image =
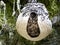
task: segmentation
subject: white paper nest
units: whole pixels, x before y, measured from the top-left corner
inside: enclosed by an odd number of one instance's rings
[[[39,3],[27,3],[23,9],[21,10],[22,14],[21,12],[17,19],[16,26],[17,32],[23,37],[31,41],[38,41],[43,39],[49,35],[52,31],[52,23],[49,19],[48,17],[49,15],[47,10],[44,5],[45,4]],[[30,13],[32,12],[35,12],[38,16],[38,23],[40,30],[40,35],[37,37],[33,38],[29,36],[26,30],[27,25],[29,17],[30,17]]]

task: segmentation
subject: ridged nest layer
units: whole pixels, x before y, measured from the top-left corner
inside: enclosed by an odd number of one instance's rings
[[[21,10],[22,14],[21,12],[17,19],[16,26],[17,32],[23,37],[31,41],[38,41],[43,39],[49,35],[52,31],[52,24],[48,17],[48,15],[49,17],[48,12],[44,5],[40,3],[29,3]]]

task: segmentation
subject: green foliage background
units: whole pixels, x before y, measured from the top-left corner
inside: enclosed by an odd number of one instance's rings
[[[14,32],[13,38],[14,37],[13,39],[9,39],[8,36],[8,34],[10,29],[11,28],[7,29],[3,29],[6,30],[8,33],[4,33],[2,37],[6,37],[2,39],[4,39],[7,45],[59,45],[60,43],[60,35],[59,37],[60,33],[60,27],[57,25],[60,25],[60,23],[58,23],[55,25],[54,25],[53,29],[53,33],[46,38],[41,41],[35,42],[30,41],[25,39],[18,34],[16,30],[16,26],[15,28],[16,24],[16,17],[14,16],[12,16],[13,8],[13,2],[14,0],[3,0],[6,4],[6,15],[7,23],[9,26],[7,27],[11,27],[12,32]],[[50,18],[50,19],[54,16],[59,14],[60,12],[60,0],[38,0],[38,2],[45,4],[45,5],[49,12]],[[2,25],[4,21],[3,19],[3,15],[1,16],[0,14],[0,31],[2,29]],[[21,2],[20,1],[21,5],[23,5],[24,6],[27,2],[27,0],[20,0]],[[15,10],[17,11],[17,7]],[[17,0],[14,1],[18,2],[17,1]],[[2,38],[0,38],[1,40]]]

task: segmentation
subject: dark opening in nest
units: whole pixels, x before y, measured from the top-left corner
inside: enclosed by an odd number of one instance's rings
[[[40,30],[38,24],[38,15],[36,13],[32,12],[30,15],[29,20],[28,18],[27,30],[28,35],[33,38],[36,37],[38,37],[40,34]]]

